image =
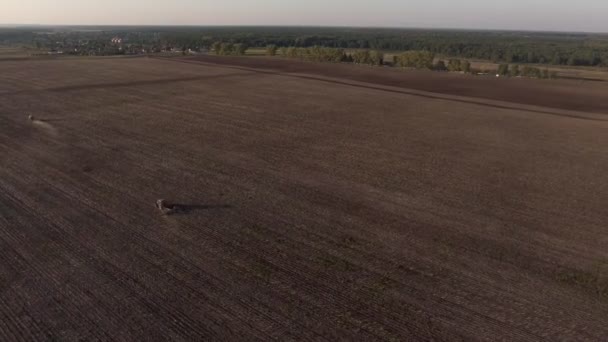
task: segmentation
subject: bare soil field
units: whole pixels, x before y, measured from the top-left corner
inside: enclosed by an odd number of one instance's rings
[[[591,81],[608,82],[608,68],[584,66],[545,65],[541,64],[532,64],[531,66],[552,71],[557,73],[558,77],[570,79],[575,79],[581,81]],[[471,61],[471,66],[476,69],[483,70],[497,70],[500,64],[501,63],[494,63],[487,61]],[[510,63],[510,65],[518,65],[522,68],[527,64]]]
[[[524,63],[510,62],[510,66],[519,65],[520,69],[527,65],[541,69],[547,69],[556,72],[559,78],[574,79],[581,81],[587,81],[608,82],[608,68],[597,66],[570,66],[564,65],[538,64],[528,64]],[[469,59],[455,56],[451,57],[442,56],[440,57],[435,57],[434,63],[440,60],[442,60],[447,63],[450,59],[467,59],[471,64],[471,68],[482,71],[497,71],[500,64],[500,62],[496,63],[488,60],[481,60]],[[384,54],[385,60],[389,61],[393,59],[394,56],[403,53],[399,51],[389,51]],[[259,51],[252,55],[265,55]]]
[[[29,57],[31,54],[30,50],[23,48],[3,46],[0,45],[0,61],[17,60],[21,60]]]
[[[137,58],[5,61],[0,66],[0,340],[124,340],[421,340],[472,341],[605,340],[608,333],[608,119],[603,84],[479,79],[448,75],[294,63],[269,64],[262,59],[218,59],[207,57],[194,60]],[[163,217],[154,205],[160,197],[179,205],[179,212]]]
[[[401,70],[397,68],[384,67],[354,66],[349,64],[315,63],[289,59],[264,57],[234,57],[206,55],[200,55],[187,58],[185,60],[236,66],[264,69],[287,73],[299,73],[333,77],[350,80],[406,88],[437,93],[504,101],[555,108],[603,113],[608,113],[608,103],[605,99],[608,92],[608,82],[596,82],[565,80],[543,80],[520,78],[498,78],[491,76],[482,77],[443,72]]]

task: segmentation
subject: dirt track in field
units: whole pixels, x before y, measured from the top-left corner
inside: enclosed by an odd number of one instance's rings
[[[608,122],[603,121],[602,103],[589,103],[572,117],[542,114],[475,98],[466,101],[424,97],[375,87],[390,85],[379,82],[349,84],[368,72],[356,67],[339,83],[291,76],[286,73],[316,74],[310,70],[259,72],[215,65],[143,59],[0,62],[0,336],[0,340],[170,340],[493,340],[603,340],[608,334],[608,153]],[[536,110],[561,113],[575,103],[595,101],[601,83],[584,95],[574,88],[563,106]],[[186,210],[177,215],[161,217],[153,205],[160,197],[176,203]],[[529,81],[544,90],[559,92],[563,84]],[[491,82],[457,77],[460,86]],[[453,77],[400,72],[399,77]]]
[[[608,93],[608,84],[582,81],[560,80],[539,80],[519,78],[508,79],[485,76],[476,76],[424,71],[403,71],[396,68],[383,68],[326,63],[315,63],[277,58],[259,57],[221,57],[209,55],[203,55],[181,59],[190,62],[202,62],[230,66],[246,67],[277,71],[284,73],[296,73],[317,75],[367,83],[406,88],[436,93],[510,102],[552,108],[608,114],[608,101],[605,100]]]

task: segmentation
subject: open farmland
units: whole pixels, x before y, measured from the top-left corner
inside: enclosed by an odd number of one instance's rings
[[[0,45],[0,61],[15,60],[25,59],[29,57],[31,53],[28,49],[13,47],[9,47]]]
[[[440,72],[418,71],[409,70],[403,71],[397,68],[383,68],[364,66],[355,66],[343,64],[302,62],[279,58],[257,57],[233,57],[206,55],[184,58],[183,62],[220,64],[235,68],[253,68],[283,73],[294,73],[321,76],[329,76],[343,80],[356,81],[436,93],[510,102],[555,108],[608,114],[608,103],[605,99],[608,89],[608,84],[602,84],[581,80],[576,81],[564,80],[545,80],[517,78],[474,77],[470,75]],[[401,89],[402,94],[408,92]],[[481,105],[489,105],[482,101]],[[474,103],[479,101],[469,100]]]
[[[269,67],[252,60],[203,57],[195,59],[119,58],[0,62],[0,340],[342,340],[604,340],[608,334],[608,115],[605,84],[562,81],[501,80],[354,67],[317,65],[287,61]],[[181,204],[182,213],[162,217],[153,205],[160,197]]]

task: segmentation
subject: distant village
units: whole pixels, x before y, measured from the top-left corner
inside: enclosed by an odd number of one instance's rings
[[[135,42],[123,37],[116,36],[105,40],[91,39],[65,39],[52,42],[45,42],[45,44],[38,44],[38,48],[46,51],[38,54],[57,55],[103,56],[114,55],[138,55],[156,53],[167,53],[189,55],[194,55],[208,52],[207,49],[199,46],[177,46],[170,44],[149,43]]]

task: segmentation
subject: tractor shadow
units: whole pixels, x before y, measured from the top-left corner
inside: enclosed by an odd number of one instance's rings
[[[65,118],[52,118],[48,119],[36,119],[37,121],[44,122],[57,122],[68,121],[71,119]]]
[[[207,205],[193,204],[173,203],[168,207],[174,211],[174,214],[187,214],[198,211],[202,211],[222,209],[229,209],[233,208],[233,206],[225,204],[214,205],[212,204]]]

